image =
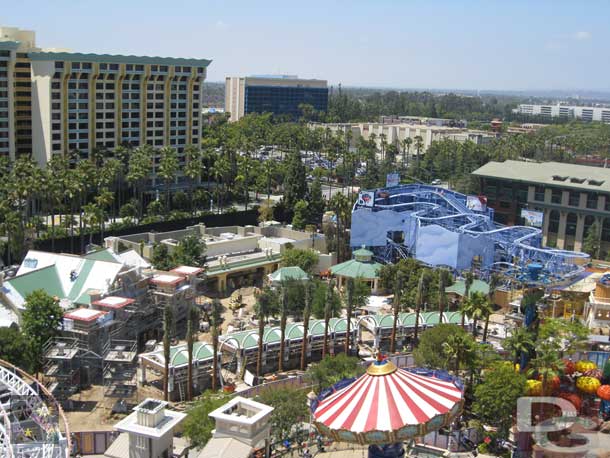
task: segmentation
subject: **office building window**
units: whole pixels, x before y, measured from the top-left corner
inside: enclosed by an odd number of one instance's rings
[[[570,191],[569,196],[569,205],[571,206],[578,207],[580,202],[580,193],[576,191]]]
[[[567,215],[566,224],[566,235],[570,236],[574,236],[576,233],[576,229],[578,218],[576,214],[574,213],[570,213]]]
[[[562,197],[563,191],[560,189],[553,188],[552,190],[551,199],[551,203],[559,205],[562,203]]]
[[[535,189],[534,200],[542,202],[544,201],[545,192],[543,186],[536,186]]]

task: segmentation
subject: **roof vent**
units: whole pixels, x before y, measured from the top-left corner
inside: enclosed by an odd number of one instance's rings
[[[588,182],[589,185],[596,186],[600,186],[605,182],[602,180],[597,180],[589,179]]]
[[[585,179],[583,178],[571,177],[570,180],[571,183],[576,183],[581,184],[585,182]]]
[[[554,181],[564,181],[569,177],[567,176],[553,175],[553,177],[552,177]]]

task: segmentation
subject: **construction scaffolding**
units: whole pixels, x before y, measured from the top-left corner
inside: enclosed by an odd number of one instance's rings
[[[80,365],[79,356],[80,352],[77,338],[57,337],[46,342],[43,351],[44,364],[43,365],[43,373],[47,382],[48,389],[58,401],[62,402],[67,400],[70,396],[78,392],[81,383],[80,376]]]
[[[107,344],[104,353],[103,363],[104,397],[111,400],[119,398],[123,400],[132,398],[136,394],[137,388],[137,342],[134,340],[110,340]]]

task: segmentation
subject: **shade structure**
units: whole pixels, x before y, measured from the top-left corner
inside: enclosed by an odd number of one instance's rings
[[[348,385],[326,396],[322,395],[313,410],[314,424],[321,433],[338,441],[351,442],[362,444],[389,444],[403,441],[429,433],[449,424],[461,411],[463,403],[463,393],[452,377],[445,373],[441,380],[433,371],[413,371],[400,369],[388,360],[374,363],[368,368],[366,373]]]

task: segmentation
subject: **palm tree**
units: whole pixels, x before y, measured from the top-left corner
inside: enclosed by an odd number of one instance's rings
[[[443,350],[449,363],[452,359],[454,363],[454,372],[456,375],[459,373],[460,365],[463,360],[465,355],[471,347],[472,343],[467,333],[463,333],[448,335],[446,342],[443,343]]]
[[[277,299],[275,293],[270,287],[266,287],[261,290],[257,290],[255,293],[256,302],[254,307],[258,322],[258,346],[256,372],[258,378],[262,375],[263,340],[265,327],[265,324],[270,316],[276,313],[277,309]]]
[[[425,271],[422,271],[419,278],[416,296],[416,313],[414,335],[414,342],[416,343],[418,339],[419,325],[421,308],[423,304],[424,300],[425,292]]]
[[[347,279],[345,290],[345,302],[347,313],[346,333],[345,348],[345,353],[350,356],[351,350],[351,323],[354,301],[355,280],[351,277]]]
[[[192,387],[193,389],[193,349],[198,330],[199,320],[199,310],[191,304],[187,313],[187,327],[186,336],[188,357],[187,376],[187,401],[191,401],[193,398]]]
[[[186,163],[184,167],[184,175],[189,178],[189,197],[191,204],[191,214],[194,213],[195,208],[192,204],[193,198],[193,192],[194,184],[200,180],[203,166],[202,155],[201,151],[195,145],[188,145],[185,149]]]
[[[467,271],[464,277],[464,295],[461,300],[463,306],[464,301],[468,300],[469,298],[471,285],[473,284],[474,279],[474,275],[471,271]],[[461,323],[462,328],[466,327],[465,326],[465,316],[462,312]]]
[[[309,323],[311,312],[312,286],[311,282],[307,282],[304,287],[305,301],[303,315],[303,336],[301,352],[300,370],[305,371],[307,364],[308,340],[308,331]]]
[[[417,173],[419,173],[420,167],[420,156],[421,150],[424,146],[423,139],[420,135],[418,135],[414,137],[416,152],[417,150]]]
[[[176,150],[170,147],[163,147],[160,151],[160,156],[158,175],[165,181],[166,195],[166,211],[170,212],[170,194],[171,185],[175,180],[179,165]]]
[[[164,364],[163,390],[165,402],[169,400],[169,369],[171,353],[171,336],[174,318],[172,307],[168,304],[164,307],[163,316],[163,342]]]
[[[222,212],[221,211],[222,203],[222,196],[226,191],[226,180],[231,169],[231,165],[228,160],[223,154],[217,158],[212,167],[211,172],[212,175],[216,181],[217,204],[218,208],[218,213]],[[219,188],[219,183],[222,188]]]
[[[222,306],[219,299],[215,298],[212,302],[211,310],[209,315],[211,328],[211,332],[213,351],[212,381],[212,390],[216,392],[218,384],[218,375],[219,371],[218,362],[218,352],[220,328],[222,322],[222,318],[221,314]]]
[[[535,342],[532,333],[523,327],[521,327],[514,330],[511,335],[504,340],[504,347],[513,354],[513,360],[514,364],[518,364],[521,355],[530,353],[535,346]]]
[[[134,150],[129,159],[127,180],[132,186],[138,202],[138,217],[141,218],[143,211],[143,186],[145,181],[149,176],[152,170],[153,165],[152,156],[153,151],[151,145],[144,145]]]
[[[449,272],[445,269],[440,269],[439,274],[439,319],[439,323],[443,323],[443,316],[445,311],[447,307],[447,299],[445,291],[446,286],[449,282]]]
[[[478,292],[474,292],[462,305],[462,314],[467,315],[473,322],[472,333],[475,338],[477,334],[477,324],[479,320],[486,319],[486,317],[492,313],[492,309],[488,302],[487,296],[485,294]]]
[[[334,287],[334,281],[335,280],[331,279],[327,287],[326,297],[324,309],[324,339],[323,344],[322,359],[328,354],[328,341],[329,325],[332,312],[333,291]]]
[[[287,320],[288,310],[288,289],[292,287],[292,283],[288,282],[282,282],[280,295],[281,294],[279,306],[280,306],[280,341],[278,369],[279,372],[282,372],[284,368],[285,346],[285,336]]]
[[[528,372],[528,376],[536,375],[542,380],[542,397],[547,395],[548,384],[549,380],[559,375],[559,368],[563,365],[558,353],[555,345],[550,342],[543,341],[536,347],[536,354],[535,358],[531,359],[529,363],[530,368]]]
[[[486,316],[483,337],[483,341],[487,341],[490,317],[493,312],[494,300],[494,295],[497,288],[500,283],[501,279],[499,275],[493,272],[490,278],[488,299],[488,303],[492,309],[492,313],[490,313]]]
[[[393,353],[395,352],[395,347],[397,335],[397,326],[401,304],[403,284],[403,278],[400,270],[397,270],[396,275],[394,287],[393,315],[393,321],[391,338],[390,345],[390,352]]]
[[[413,142],[413,138],[408,137],[403,140],[403,167],[406,169],[404,170],[408,169],[408,159],[410,152],[410,148]]]

